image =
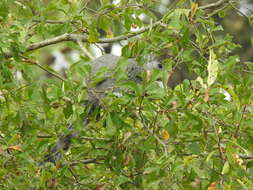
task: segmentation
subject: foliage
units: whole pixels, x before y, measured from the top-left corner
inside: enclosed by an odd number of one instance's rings
[[[253,189],[253,162],[249,155],[253,155],[252,110],[252,89],[253,81],[252,74],[243,72],[244,68],[252,69],[252,62],[241,64],[239,56],[233,55],[233,51],[237,46],[216,20],[217,16],[225,16],[226,10],[220,9],[227,1],[217,6],[201,7],[196,4],[181,0],[171,5],[163,15],[154,10],[161,3],[149,0],[139,1],[121,1],[117,4],[112,4],[109,0],[93,1],[61,0],[35,0],[27,1],[1,0],[0,5],[0,164],[0,189],[170,189]],[[120,69],[116,75],[119,79],[118,85],[127,89],[120,98],[111,94],[104,98],[99,121],[95,116],[91,116],[91,121],[87,126],[83,126],[83,118],[87,116],[87,111],[82,102],[87,98],[87,89],[83,81],[89,72],[86,63],[89,58],[83,51],[91,44],[102,42],[107,39],[117,40],[116,36],[127,36],[128,42],[122,49],[123,56],[127,58],[134,56],[143,65],[145,55],[153,53],[159,56],[164,52],[169,55],[163,61],[167,71],[163,73],[156,72],[142,84],[122,81],[124,74]],[[81,52],[81,60],[72,64],[65,74],[64,79],[47,65],[40,64],[46,53],[63,47],[70,47]],[[83,138],[73,139],[72,146],[56,166],[51,163],[44,165],[39,164],[61,134],[68,134],[67,126],[71,123],[81,132]],[[163,78],[166,87],[166,74],[172,74],[176,65],[184,63],[199,76],[192,83],[186,80],[174,89],[160,87],[156,82],[158,78]],[[67,37],[54,43],[42,44],[64,34],[81,34],[80,39]],[[147,27],[141,32],[131,32],[131,28]],[[225,99],[224,90],[231,94],[231,100]],[[146,15],[146,20],[140,19],[140,15]],[[44,71],[52,75],[46,78]],[[21,73],[22,77],[18,77],[17,72]]]

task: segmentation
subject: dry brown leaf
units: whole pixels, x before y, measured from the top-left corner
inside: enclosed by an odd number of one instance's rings
[[[130,156],[128,155],[127,154],[124,160],[124,163],[123,163],[125,166],[129,164],[130,160]]]
[[[23,151],[20,145],[13,145],[11,146],[10,146],[6,149],[10,150],[14,150],[18,151],[23,152]]]
[[[57,187],[58,183],[57,179],[53,178],[51,180],[50,178],[47,182],[47,185],[48,189],[55,189]]]
[[[211,183],[207,189],[208,190],[215,190],[218,182],[215,182]]]
[[[204,100],[206,103],[209,99],[209,88],[207,88],[204,95]]]
[[[100,184],[95,188],[93,189],[95,190],[104,190],[105,188],[105,184]]]
[[[194,188],[197,188],[201,182],[202,181],[198,178],[195,178],[193,182],[191,182],[191,186]]]

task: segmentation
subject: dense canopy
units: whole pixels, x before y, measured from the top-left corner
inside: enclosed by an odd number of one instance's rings
[[[201,189],[206,190],[223,189],[240,190],[253,189],[253,136],[252,93],[253,81],[252,30],[251,1],[245,9],[246,1],[222,0],[177,0],[173,1],[167,0],[155,1],[149,0],[16,0],[0,0],[0,189],[91,189],[95,190],[112,189],[151,189]],[[89,91],[103,83],[108,70],[102,67],[90,78],[93,68],[87,63],[93,63],[96,58],[107,53],[121,55],[112,73],[114,89],[122,89],[120,96],[108,90],[100,99],[100,105],[90,112],[87,101],[91,95]],[[71,141],[69,148],[60,148],[60,158],[55,162],[44,162],[59,140],[69,134],[73,129],[77,134]],[[147,63],[154,58],[155,63],[162,63],[162,69],[156,69],[151,72],[134,73],[134,78],[143,81],[129,80],[129,65],[133,61],[141,68],[148,68]]]

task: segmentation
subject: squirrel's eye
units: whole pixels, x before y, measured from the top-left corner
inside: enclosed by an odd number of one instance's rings
[[[159,70],[160,69],[164,68],[163,67],[163,66],[160,62],[158,65]]]

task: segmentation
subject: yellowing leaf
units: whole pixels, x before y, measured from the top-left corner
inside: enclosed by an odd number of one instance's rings
[[[146,73],[146,81],[149,81],[151,78],[151,74],[152,74],[150,70],[147,70]]]
[[[198,8],[198,3],[193,2],[191,5],[191,9],[190,20],[192,20],[195,15]]]
[[[133,134],[130,132],[128,132],[124,134],[124,138],[122,142],[123,145],[131,136]]]
[[[208,65],[208,76],[207,85],[210,86],[214,83],[217,77],[218,73],[218,61],[217,61],[215,53],[214,54],[213,50],[210,50],[210,53]]]
[[[168,140],[170,138],[170,134],[165,130],[163,130],[162,133],[162,139],[164,140]]]
[[[114,35],[112,31],[111,30],[107,30],[109,31],[106,31],[106,38],[112,38]]]
[[[206,85],[201,77],[197,77],[196,81],[199,82],[202,88],[207,88],[207,85]]]

